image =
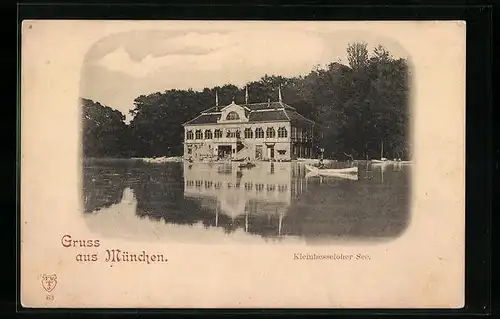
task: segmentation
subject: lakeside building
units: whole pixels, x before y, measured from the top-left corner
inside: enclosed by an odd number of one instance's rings
[[[248,158],[252,160],[285,161],[303,157],[313,157],[314,127],[314,122],[298,113],[294,107],[283,103],[280,89],[278,102],[254,103],[248,103],[248,90],[246,91],[246,104],[236,104],[233,100],[231,104],[219,107],[217,93],[215,106],[204,111],[195,118],[183,124],[184,128],[184,157],[196,160],[229,158],[238,160]]]

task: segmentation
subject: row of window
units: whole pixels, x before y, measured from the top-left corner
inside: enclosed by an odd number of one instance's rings
[[[223,134],[221,129],[215,129],[213,133],[209,128],[203,132],[202,130],[196,130],[194,133],[190,130],[186,132],[186,140],[199,139],[203,139],[222,138]],[[244,131],[244,138],[253,138],[255,134],[255,138],[264,138],[265,135],[268,138],[276,138],[276,131],[273,127],[268,127],[264,135],[264,130],[261,128],[256,128],[254,133],[251,128],[246,128]],[[226,130],[226,137],[229,138],[240,137],[240,130]],[[287,129],[284,127],[280,127],[277,131],[277,138],[286,138],[288,135]]]
[[[188,187],[194,187],[199,188],[204,187],[209,189],[212,188],[219,189],[223,186],[221,182],[203,181],[196,180],[198,181],[187,180],[185,185]],[[268,191],[273,191],[277,190],[280,192],[286,192],[288,189],[288,185],[284,184],[277,184],[279,185],[271,184],[256,184],[255,183],[255,188],[257,192],[262,191],[265,189]],[[247,190],[252,190],[254,185],[254,184],[250,183],[244,183],[244,188]],[[230,182],[226,184],[228,188],[237,187],[239,186]]]

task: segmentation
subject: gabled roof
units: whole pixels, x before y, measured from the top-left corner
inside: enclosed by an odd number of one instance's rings
[[[248,113],[249,123],[261,122],[284,121],[289,121],[293,122],[304,121],[311,123],[315,122],[299,114],[293,107],[281,102],[267,102],[265,103],[237,104],[240,106],[251,111]],[[199,116],[183,124],[186,125],[209,124],[216,124],[220,119],[222,114],[220,110],[228,106],[216,107],[215,106],[202,112]]]
[[[242,107],[245,107],[253,111],[261,110],[266,109],[278,109],[282,108],[291,110],[295,110],[295,108],[282,102],[267,102],[263,103],[259,103],[241,104]]]
[[[203,111],[202,112],[202,113],[206,113],[217,112],[215,105],[214,107],[212,107]],[[220,108],[219,106],[219,110],[220,112]]]
[[[299,113],[295,111],[288,110],[284,110],[290,121],[306,121],[311,123],[315,123],[315,122],[305,117]]]
[[[241,104],[237,104],[237,105],[247,109],[247,110],[254,111],[269,109],[281,109],[281,108],[289,110],[294,110],[295,112],[295,108],[289,105],[282,102],[265,102],[263,103],[257,103]],[[217,112],[230,105],[225,105],[223,106],[219,106],[218,108],[214,106],[210,108],[203,111],[202,112],[202,113],[206,113]]]
[[[217,123],[221,115],[219,114],[203,114],[202,112],[202,114],[195,118],[183,124],[204,124]]]
[[[289,119],[286,115],[285,111],[283,110],[275,110],[271,111],[259,111],[251,112],[249,115],[249,122],[260,122],[279,121],[289,121]]]

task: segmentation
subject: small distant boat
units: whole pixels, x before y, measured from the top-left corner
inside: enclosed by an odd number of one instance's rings
[[[391,164],[404,165],[408,165],[412,164],[412,161],[408,161],[394,160],[389,160],[385,159],[383,160],[371,160],[372,164]]]
[[[412,163],[413,162],[409,161],[403,161],[399,158],[395,158],[394,160],[388,160],[388,159],[384,157],[384,145],[382,140],[381,143],[381,150],[380,159],[372,159],[371,162],[373,164],[383,164],[381,165],[388,164],[396,164],[401,165],[399,164],[408,165]]]
[[[388,164],[393,162],[386,159],[378,160],[374,159],[370,161],[373,163],[378,164],[382,164],[386,163]]]
[[[337,169],[322,169],[306,164],[305,165],[306,169],[310,170],[310,171],[318,174],[319,175],[326,175],[324,176],[332,175],[345,174],[354,173],[358,173],[358,167],[341,168]]]
[[[253,163],[249,162],[247,163],[238,165],[239,168],[251,168],[257,166]]]
[[[384,157],[384,144],[382,139],[381,144],[381,149],[380,160],[376,159],[372,159],[371,162],[374,164],[390,164],[395,162],[393,161],[391,161]]]

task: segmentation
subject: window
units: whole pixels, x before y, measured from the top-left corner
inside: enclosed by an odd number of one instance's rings
[[[214,132],[214,138],[222,138],[222,131],[220,129],[216,129]]]
[[[286,154],[286,150],[277,150],[277,152],[281,155],[285,155]]]
[[[238,114],[236,112],[232,111],[231,112],[230,111],[226,117],[226,120],[238,120],[240,119]]]
[[[247,138],[253,138],[253,133],[251,128],[246,128],[244,131],[244,137]]]
[[[235,130],[229,130],[228,128],[226,135],[227,138],[232,138],[239,137],[239,131]]]
[[[207,129],[206,131],[205,129],[205,139],[212,139],[212,131]]]
[[[281,138],[286,138],[287,136],[287,131],[285,127],[282,127],[278,129],[278,137]]]
[[[258,138],[264,138],[264,132],[262,128],[257,128],[255,131],[255,137]]]
[[[284,185],[278,185],[278,191],[281,192],[286,192],[288,188],[287,185],[283,184]]]
[[[292,138],[297,138],[297,129],[296,127],[292,127]]]
[[[274,128],[270,127],[268,129],[267,127],[266,133],[266,137],[269,138],[274,138],[275,136],[275,132]]]
[[[196,130],[195,135],[197,140],[198,139],[203,139],[202,132],[201,130]]]
[[[188,140],[192,140],[194,136],[193,137],[193,132],[190,130],[186,132],[186,139]]]

